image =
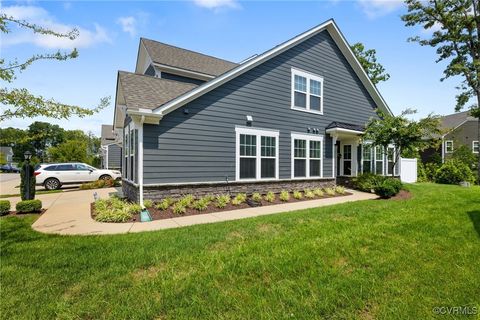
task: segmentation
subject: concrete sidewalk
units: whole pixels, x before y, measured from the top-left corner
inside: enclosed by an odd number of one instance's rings
[[[378,197],[372,194],[349,190],[353,194],[348,196],[305,201],[267,206],[204,214],[166,219],[149,222],[111,223],[102,223],[92,220],[90,212],[90,204],[93,200],[93,193],[97,192],[100,197],[107,197],[112,193],[116,192],[116,188],[90,190],[67,193],[51,194],[40,196],[44,203],[44,207],[49,209],[31,226],[38,232],[68,235],[116,234],[161,230],[193,225],[241,219],[297,210],[319,207],[354,201],[373,199]]]

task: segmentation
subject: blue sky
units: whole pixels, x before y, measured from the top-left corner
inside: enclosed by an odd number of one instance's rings
[[[392,0],[322,1],[297,1],[293,2],[216,0],[119,2],[109,1],[97,2],[91,1],[1,2],[1,11],[14,16],[48,26],[62,32],[77,26],[81,35],[73,42],[47,37],[37,36],[14,29],[11,34],[3,37],[0,42],[0,56],[7,59],[17,58],[21,61],[35,53],[51,52],[77,47],[81,56],[67,62],[42,61],[35,64],[19,75],[13,86],[29,88],[33,93],[67,103],[90,107],[94,107],[102,96],[112,96],[112,105],[100,113],[84,119],[73,118],[67,121],[48,121],[59,124],[66,129],[81,129],[99,134],[101,123],[112,123],[117,70],[134,71],[137,51],[140,36],[146,37],[233,61],[238,62],[256,53],[260,53],[330,18],[334,18],[350,43],[363,42],[367,48],[376,48],[378,58],[390,74],[392,79],[377,86],[394,113],[398,113],[408,107],[417,108],[421,117],[429,113],[448,114],[454,112],[456,89],[461,78],[440,82],[445,64],[435,64],[436,55],[434,49],[407,42],[408,37],[417,35],[428,36],[428,31],[417,28],[405,27],[400,17],[406,10],[401,1]],[[17,119],[0,123],[2,127],[12,126],[24,128],[33,121],[46,119]]]

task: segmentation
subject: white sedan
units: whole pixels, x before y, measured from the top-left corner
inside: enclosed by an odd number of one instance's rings
[[[36,184],[39,185],[43,185],[48,190],[59,189],[62,185],[71,184],[78,184],[95,181],[101,179],[112,179],[116,180],[121,178],[121,172],[116,170],[97,169],[84,163],[54,163],[50,164],[41,164],[35,168]]]

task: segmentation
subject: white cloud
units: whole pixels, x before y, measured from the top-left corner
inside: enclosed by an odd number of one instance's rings
[[[401,0],[357,0],[364,13],[370,18],[374,18],[388,14],[401,8],[405,3]]]
[[[20,20],[24,20],[61,33],[69,33],[73,28],[77,28],[79,35],[76,39],[72,40],[65,38],[61,38],[50,35],[35,34],[29,30],[18,28],[13,32],[3,36],[2,43],[4,47],[20,44],[30,43],[41,47],[59,49],[85,48],[100,43],[111,43],[111,40],[106,29],[95,23],[93,29],[87,29],[77,26],[60,23],[55,20],[45,9],[37,6],[10,6],[2,9],[3,13]]]
[[[217,10],[223,8],[239,8],[239,3],[235,0],[193,0],[194,3],[199,6],[202,7],[209,9]]]
[[[129,17],[121,17],[117,19],[117,23],[121,25],[124,32],[129,33],[132,37],[136,35],[137,31],[136,27],[137,23],[136,18],[132,16],[127,16]]]

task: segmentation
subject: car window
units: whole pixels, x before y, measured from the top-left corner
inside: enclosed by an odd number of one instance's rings
[[[66,164],[62,165],[57,165],[56,170],[57,171],[70,171],[75,170],[74,166],[71,164]]]
[[[57,167],[56,165],[51,165],[53,166],[48,166],[43,169],[43,170],[50,171],[55,171]]]
[[[88,167],[86,164],[78,163],[75,165],[77,168],[77,170],[88,171],[92,170],[89,165]]]

